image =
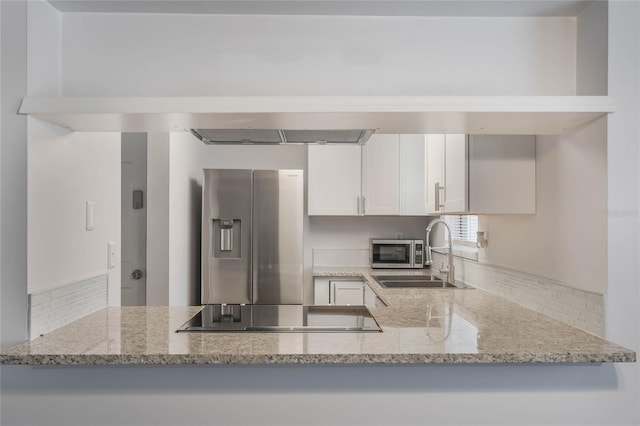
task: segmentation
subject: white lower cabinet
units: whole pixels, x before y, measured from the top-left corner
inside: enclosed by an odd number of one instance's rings
[[[364,302],[364,282],[360,281],[332,281],[330,283],[330,303],[336,305],[362,305]]]
[[[375,307],[386,306],[386,305],[371,288],[368,284],[364,283],[364,305],[371,307]]]
[[[381,306],[380,300],[376,294],[364,281],[357,279],[333,278],[318,277],[314,279],[314,305],[366,305],[372,307]]]

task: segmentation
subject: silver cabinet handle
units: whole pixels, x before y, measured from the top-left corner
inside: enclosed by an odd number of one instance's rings
[[[357,208],[357,215],[361,215],[361,203],[360,196],[356,196]]]
[[[366,213],[366,199],[363,195],[362,197],[362,215],[365,215]]]
[[[444,204],[441,204],[441,200],[440,191],[444,189],[444,186],[440,186],[440,182],[436,182],[435,185],[435,209],[436,211],[440,211],[444,208]]]
[[[364,215],[365,213],[365,197],[363,196],[357,196],[357,215]]]

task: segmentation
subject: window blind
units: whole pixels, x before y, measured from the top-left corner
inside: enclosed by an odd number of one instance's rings
[[[478,216],[474,215],[447,215],[443,217],[445,221],[450,227],[454,243],[457,241],[464,242],[471,242],[475,243],[477,238],[478,224]]]

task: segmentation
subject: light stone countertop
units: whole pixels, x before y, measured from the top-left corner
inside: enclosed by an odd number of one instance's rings
[[[369,308],[384,332],[377,333],[175,333],[177,329],[198,311],[201,307],[113,307],[104,309],[0,354],[0,364],[60,365],[191,364],[417,364],[440,363],[578,363],[635,362],[635,352],[477,289],[383,289],[371,277],[372,271],[367,268],[316,268],[314,277],[362,277],[388,306]],[[375,270],[380,274],[426,274],[428,270],[399,271]]]

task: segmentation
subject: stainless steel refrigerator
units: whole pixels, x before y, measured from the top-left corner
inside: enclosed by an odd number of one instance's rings
[[[202,277],[201,298],[202,304],[258,304],[263,305],[302,304],[303,292],[303,217],[304,187],[302,170],[243,170],[205,169],[203,187],[202,244]]]

